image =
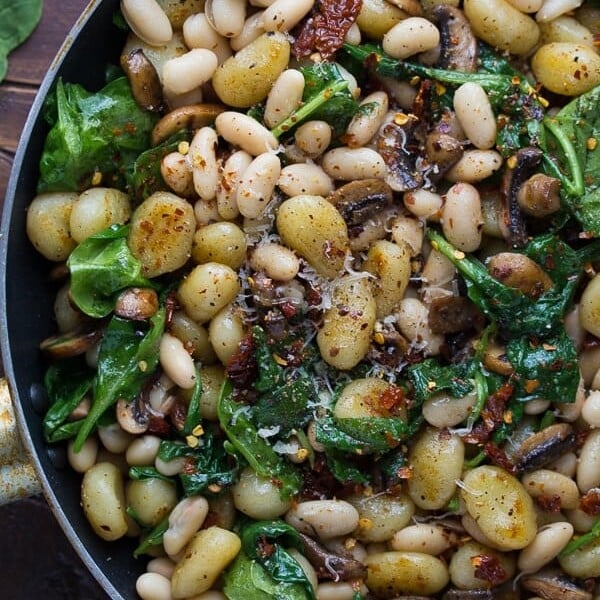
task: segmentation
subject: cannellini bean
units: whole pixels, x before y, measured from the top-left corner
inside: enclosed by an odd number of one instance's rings
[[[185,466],[186,462],[185,457],[178,458],[168,461],[163,461],[158,455],[155,460],[154,465],[158,472],[164,475],[169,477],[174,476],[182,472]]]
[[[571,11],[577,8],[581,5],[583,0],[544,0],[543,4],[537,12],[535,17],[538,22],[542,23],[551,21],[566,13]]]
[[[423,524],[410,525],[399,530],[392,536],[389,542],[391,549],[401,551],[420,552],[436,556],[455,546],[459,543],[460,536],[458,532],[440,525],[423,523]]]
[[[274,83],[268,95],[265,106],[264,117],[264,121],[267,126],[271,128],[275,126],[286,118],[296,109],[301,105],[305,82],[304,77],[300,71],[296,69],[285,69],[280,75]]]
[[[573,452],[567,452],[557,459],[547,465],[548,469],[555,471],[570,478],[575,476],[578,460],[576,454]]]
[[[276,0],[263,12],[262,25],[265,31],[283,31],[288,32],[310,11],[314,4],[314,0]]]
[[[172,600],[171,589],[171,583],[169,579],[160,574],[147,572],[139,576],[136,581],[136,591],[143,600]]]
[[[463,422],[470,414],[477,401],[477,394],[475,389],[460,398],[454,398],[444,392],[439,392],[428,397],[424,402],[422,411],[425,419],[429,424],[440,429],[449,427],[453,427]]]
[[[442,209],[442,229],[449,242],[464,252],[473,252],[478,249],[481,244],[483,220],[483,215],[481,211],[481,199],[476,188],[468,183],[455,183],[446,193],[446,200]]]
[[[344,38],[344,42],[353,45],[360,45],[362,37],[360,29],[355,21],[348,30]]]
[[[124,452],[132,440],[133,439],[132,435],[122,429],[117,422],[109,425],[98,427],[98,437],[105,448],[110,452],[117,454]]]
[[[466,150],[454,166],[445,174],[445,178],[449,181],[453,182],[474,183],[485,179],[490,176],[502,166],[502,158],[500,154],[493,150],[478,150]]]
[[[252,161],[252,156],[247,152],[240,150],[232,154],[226,161],[222,168],[216,192],[218,214],[223,219],[229,220],[234,219],[239,215],[239,211],[236,199],[238,186],[242,175],[245,171]]]
[[[192,249],[192,259],[200,264],[213,261],[237,269],[241,267],[245,260],[247,246],[245,233],[239,226],[227,220],[207,225],[198,229],[195,234]]]
[[[316,588],[316,594],[317,600],[353,600],[356,596],[355,584],[352,582],[341,582],[329,582],[319,583]],[[361,592],[365,597],[367,593],[367,589],[363,584]]]
[[[167,557],[159,557],[153,559],[149,561],[146,567],[147,572],[152,573],[157,573],[165,577],[170,580],[172,576],[175,567],[175,563],[171,559]]]
[[[177,503],[177,492],[173,482],[158,478],[149,478],[147,479],[129,481],[126,491],[127,504],[135,511],[136,517],[140,524],[147,527],[155,527],[164,517],[170,513]]]
[[[290,197],[301,195],[305,195],[328,196],[334,189],[334,185],[332,180],[323,170],[319,165],[309,162],[288,165],[281,169],[281,173],[277,185],[282,192]]]
[[[247,108],[265,99],[274,83],[284,69],[288,67],[290,55],[290,43],[285,34],[280,32],[264,33],[244,47],[218,67],[212,79],[212,85],[217,95],[224,104],[238,108]]]
[[[122,476],[118,468],[109,462],[98,462],[86,472],[82,480],[81,497],[83,509],[86,517],[96,534],[104,540],[109,541],[115,540],[125,535],[128,529],[124,488]]]
[[[240,286],[236,272],[230,267],[214,262],[210,262],[196,266],[180,284],[178,290],[178,296],[182,306],[190,317],[201,324],[207,322],[234,299],[239,292]]]
[[[241,548],[240,538],[233,532],[214,526],[202,530],[195,535],[190,542],[182,559],[177,563],[171,583],[173,599],[181,599],[200,594],[209,590],[222,572],[237,555]]]
[[[263,271],[269,277],[277,281],[288,281],[294,278],[298,272],[300,265],[299,260],[292,250],[286,247],[276,243],[262,243],[253,250],[250,261],[250,266],[256,271]]]
[[[175,95],[187,93],[200,86],[210,80],[218,66],[218,59],[215,53],[210,50],[203,48],[195,48],[178,57],[173,58],[165,62],[163,66],[162,79],[165,93]]]
[[[525,13],[536,13],[540,8],[545,0],[508,0],[509,3],[518,10]]]
[[[546,88],[552,92],[568,96],[576,96],[588,91],[600,83],[600,58],[593,48],[585,45],[574,43],[560,43],[556,42],[542,45],[531,59],[531,68],[537,80]]]
[[[169,525],[163,536],[163,545],[168,555],[172,556],[176,555],[180,552],[199,529],[207,516],[209,510],[209,506],[207,500],[201,496],[186,497],[176,505],[170,514],[168,521]]]
[[[569,541],[573,535],[574,530],[572,525],[567,522],[557,522],[545,526],[539,530],[533,541],[526,547],[520,551],[517,564],[520,572],[535,572],[541,569],[541,567],[553,560]]]
[[[199,198],[194,204],[193,208],[197,226],[202,227],[219,220],[218,208],[215,200],[206,200]]]
[[[270,131],[253,118],[241,113],[230,111],[226,111],[217,116],[215,123],[217,133],[230,143],[238,146],[253,156],[258,156],[270,150],[276,149],[278,145],[276,138],[272,135]]]
[[[580,323],[583,328],[597,337],[600,336],[600,275],[597,275],[587,283],[581,298],[579,306],[579,317]]]
[[[238,350],[239,344],[246,332],[243,320],[231,305],[225,307],[212,318],[209,325],[209,339],[216,355],[223,365],[228,365],[232,357]]]
[[[436,47],[440,40],[440,34],[438,28],[430,21],[421,17],[410,17],[402,20],[384,34],[382,44],[384,51],[395,58],[404,59],[415,54],[427,51]]]
[[[285,520],[299,531],[312,536],[317,536],[322,541],[349,534],[355,530],[359,523],[359,513],[353,505],[343,500],[316,500],[296,503],[285,515]]]
[[[367,567],[367,575],[366,584],[370,591],[379,597],[393,597],[407,595],[424,595],[431,596],[436,594],[446,586],[449,580],[449,574],[446,565],[438,558],[427,554],[415,552],[387,551],[371,554],[364,561]]]
[[[403,246],[407,246],[409,252],[412,257],[419,255],[422,251],[424,238],[423,224],[419,221],[411,217],[396,217],[391,224],[391,232],[393,241],[397,244]]]
[[[216,150],[218,143],[218,138],[215,130],[211,127],[203,127],[196,132],[188,150],[187,159],[192,169],[194,189],[200,198],[205,201],[212,201],[216,196],[216,191],[218,179],[218,169],[216,155]]]
[[[98,440],[94,437],[89,437],[78,452],[75,452],[73,448],[74,442],[71,440],[68,445],[67,455],[70,466],[78,473],[84,473],[95,464],[98,452]]]
[[[402,334],[406,336],[415,346],[419,348],[427,355],[435,355],[439,353],[440,348],[444,341],[443,335],[432,333],[428,323],[428,309],[419,299],[406,297],[402,301],[398,313],[398,325]]]
[[[356,148],[366,145],[378,131],[388,111],[389,103],[387,93],[379,91],[368,95],[360,103],[359,111],[354,115],[344,135],[344,142],[351,148]]]
[[[165,332],[161,338],[159,352],[161,366],[166,374],[175,384],[184,389],[188,389],[194,387],[196,383],[196,372],[194,362],[192,358],[185,348],[182,342],[174,336]]]
[[[572,553],[565,556],[559,556],[558,559],[560,566],[565,573],[573,577],[584,579],[592,578],[600,576],[600,539],[597,538],[590,543],[585,545]]]
[[[600,427],[600,391],[592,390],[584,402],[581,413],[582,418],[592,427]]]
[[[243,28],[239,35],[230,38],[230,45],[232,50],[236,52],[248,45],[262,35],[265,31],[262,25],[262,18],[265,11],[257,11],[245,20]]]
[[[381,156],[374,150],[370,148],[358,148],[340,147],[329,151],[323,156],[322,162],[322,166],[325,172],[334,179],[348,181],[356,179],[384,178],[387,172],[386,166]]]
[[[167,16],[159,4],[156,0],[122,0],[120,5],[123,16],[134,33],[147,43],[153,46],[160,46],[170,41],[173,34],[172,26]]]
[[[185,155],[179,152],[171,152],[162,159],[160,167],[162,176],[165,182],[174,193],[187,197],[191,195],[194,190],[193,185],[192,170]]]
[[[171,322],[170,331],[174,336],[181,340],[184,346],[194,359],[200,361],[204,366],[212,364],[216,361],[216,356],[209,342],[208,333],[205,327],[197,323],[192,319],[183,311],[176,311],[173,315]]]
[[[341,370],[351,369],[363,359],[368,350],[376,319],[376,304],[369,281],[365,279],[340,278],[336,283],[333,298],[332,307],[325,312],[323,318],[323,324],[317,335],[317,344],[324,361]]]
[[[265,211],[272,198],[275,187],[281,172],[281,164],[278,156],[270,152],[264,152],[254,159],[241,176],[237,189],[236,200],[239,211],[244,217],[257,218]]]
[[[554,471],[546,469],[540,469],[523,475],[521,482],[529,494],[534,498],[541,496],[552,497],[556,497],[560,499],[560,507],[566,509],[573,509],[577,507],[579,503],[579,492],[576,484],[571,478]]]
[[[225,60],[231,56],[232,52],[227,39],[216,32],[211,25],[205,13],[198,13],[189,16],[185,21],[183,25],[183,35],[186,46],[191,49],[198,48],[203,48],[211,51],[217,56],[218,64],[222,64]]]
[[[270,479],[257,474],[252,468],[246,467],[241,473],[238,481],[232,486],[233,500],[235,506],[238,510],[254,519],[260,520],[273,519],[282,515],[288,511],[291,505],[290,501],[282,499],[277,485]]]
[[[453,496],[456,490],[456,482],[461,476],[464,454],[464,445],[460,437],[428,426],[419,436],[410,451],[408,461],[412,468],[412,475],[408,482],[408,493],[417,506],[424,509],[433,510],[443,508]]]
[[[443,200],[440,194],[421,188],[405,192],[403,196],[403,202],[406,209],[417,218],[435,220],[439,215],[443,204]]]
[[[455,92],[453,102],[456,115],[467,137],[475,147],[483,150],[492,148],[495,144],[497,131],[496,119],[486,92],[478,83],[468,82],[461,85]]]
[[[146,466],[153,465],[158,451],[161,440],[158,436],[152,435],[145,435],[135,438],[127,448],[126,453],[126,459],[128,464],[134,466]]]
[[[276,221],[277,229],[284,244],[310,263],[322,276],[332,279],[338,276],[342,271],[349,241],[346,223],[337,209],[321,196],[299,195],[288,199],[279,206]]]
[[[536,516],[532,500],[525,488],[515,477],[498,467],[485,465],[466,472],[461,485],[461,496],[468,512],[476,521],[483,534],[502,550],[522,549],[532,542],[536,534]]]
[[[246,4],[245,0],[206,0],[205,7],[205,13],[210,23],[217,33],[224,37],[229,38],[238,35],[242,30],[245,20]]]
[[[515,572],[515,558],[510,554],[499,552],[474,541],[467,541],[453,554],[449,564],[449,572],[451,581],[453,585],[462,590],[476,590],[485,587],[490,584],[486,580],[477,576],[477,557],[484,556],[494,559],[503,571],[502,581],[494,582],[495,585],[512,578]]]
[[[331,127],[327,122],[318,120],[311,120],[304,123],[297,128],[294,134],[295,143],[300,150],[307,156],[311,158],[315,158],[321,155],[327,148],[331,142],[332,136]]]
[[[511,54],[525,55],[536,45],[539,38],[539,29],[536,22],[532,18],[513,7],[505,0],[465,0],[463,9],[475,35],[491,45],[503,50],[508,50]]]
[[[600,430],[591,430],[587,436],[580,452],[576,478],[579,489],[583,494],[593,488],[600,487]]]

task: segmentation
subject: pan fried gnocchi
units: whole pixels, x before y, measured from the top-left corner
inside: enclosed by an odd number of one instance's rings
[[[595,598],[600,595],[600,309],[600,212],[598,208],[600,65],[597,46],[600,10],[590,1],[260,0],[122,0],[121,13],[129,28],[118,73],[98,92],[60,81],[53,102],[64,102],[71,114],[68,124],[55,114],[40,166],[39,192],[27,211],[27,234],[35,248],[63,274],[54,308],[59,334],[40,343],[49,365],[44,381],[50,405],[43,424],[46,442],[67,444],[69,464],[82,475],[81,504],[91,528],[108,543],[127,536],[140,539],[134,553],[142,565],[136,591],[143,600],[204,599],[350,600],[400,598]],[[81,140],[80,153],[67,143],[74,136]]]

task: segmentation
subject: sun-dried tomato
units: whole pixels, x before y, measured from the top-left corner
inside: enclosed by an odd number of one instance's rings
[[[252,382],[257,378],[258,372],[258,368],[255,355],[255,346],[251,332],[242,338],[237,351],[233,356],[226,368],[226,375],[235,388],[249,388]]]
[[[508,457],[504,451],[492,442],[487,442],[484,447],[484,452],[491,460],[494,464],[501,467],[507,471],[511,473],[516,473],[516,467]]]
[[[377,400],[378,408],[389,412],[392,414],[397,414],[401,409],[405,407],[405,400],[404,391],[400,387],[391,385],[381,392]]]
[[[561,503],[561,499],[559,495],[541,495],[535,498],[535,500],[538,505],[543,510],[550,513],[559,513],[562,507]]]
[[[164,417],[152,414],[150,414],[149,419],[147,432],[162,438],[168,438],[171,434],[171,427]]]
[[[294,55],[299,59],[308,56],[314,52],[319,52],[323,59],[328,59],[340,48],[349,29],[356,20],[362,6],[362,0],[318,0],[306,19],[302,23],[296,33],[296,38],[293,48]]]
[[[600,488],[592,488],[581,497],[580,502],[580,507],[582,511],[591,516],[596,516],[600,515]]]
[[[474,567],[474,571],[475,577],[482,579],[488,582],[493,586],[506,581],[508,574],[499,561],[498,557],[484,554],[471,557],[471,562]]]

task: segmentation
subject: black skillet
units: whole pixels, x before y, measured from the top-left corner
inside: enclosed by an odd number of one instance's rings
[[[44,99],[59,76],[69,82],[80,83],[90,90],[102,88],[105,69],[108,63],[117,64],[125,36],[113,24],[113,15],[118,9],[118,0],[92,0],[54,60],[42,84],[24,129],[16,155],[5,201],[0,239],[0,333],[4,366],[11,390],[22,440],[30,456],[48,502],[67,536],[87,567],[112,599],[137,598],[134,581],[144,569],[143,561],[132,558],[133,541],[104,542],[92,532],[79,505],[80,477],[67,466],[64,450],[51,449],[43,442],[41,423],[44,406],[43,396],[40,392],[44,368],[38,349],[38,342],[54,332],[52,309],[56,286],[49,282],[48,275],[51,265],[32,248],[25,234],[26,208],[35,195],[39,160],[48,128],[40,114]]]

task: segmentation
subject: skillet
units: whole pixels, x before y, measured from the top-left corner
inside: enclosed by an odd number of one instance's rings
[[[79,477],[67,465],[64,449],[49,449],[43,441],[41,414],[45,409],[42,391],[43,366],[38,348],[39,342],[53,332],[52,304],[56,288],[48,279],[50,264],[34,251],[25,234],[26,208],[35,195],[39,159],[48,129],[41,113],[44,99],[60,76],[67,82],[79,83],[93,91],[102,87],[105,68],[108,63],[117,64],[124,37],[112,23],[113,15],[118,8],[118,0],[92,0],[59,51],[43,81],[26,123],[15,158],[4,205],[0,238],[0,335],[4,369],[9,383],[20,434],[48,502],[67,537],[89,570],[112,599],[136,598],[135,580],[143,570],[142,562],[132,558],[133,542],[121,541],[111,544],[104,542],[93,533],[79,506]]]

